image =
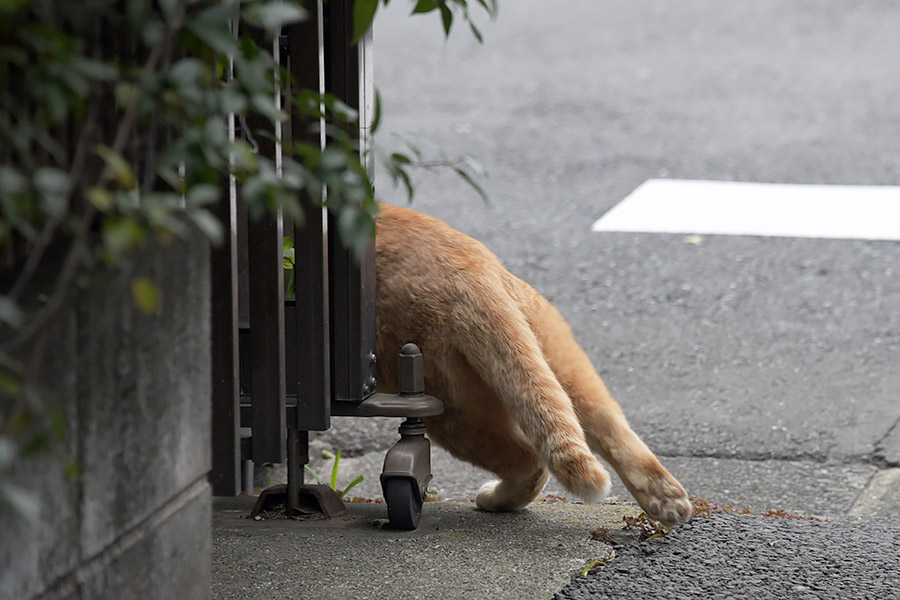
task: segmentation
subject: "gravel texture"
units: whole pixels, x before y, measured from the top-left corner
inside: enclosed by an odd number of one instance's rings
[[[554,596],[554,600],[600,599],[604,598],[641,599],[724,598],[739,599],[900,598],[900,527],[875,521],[859,522],[845,520],[832,522],[799,520],[757,516],[714,513],[712,518],[698,518],[661,538],[640,542],[633,538],[613,542],[616,559],[582,577],[578,577]]]

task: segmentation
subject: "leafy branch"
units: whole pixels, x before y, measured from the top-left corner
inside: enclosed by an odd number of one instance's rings
[[[453,26],[454,14],[459,14],[469,27],[472,34],[479,42],[483,42],[483,36],[470,17],[468,0],[416,0],[412,10],[411,14],[425,14],[435,12],[440,15],[441,21],[445,36],[449,36]],[[354,13],[354,41],[362,38],[370,28],[380,4],[387,6],[390,0],[355,0]],[[477,4],[493,19],[497,13],[497,0],[476,0]]]
[[[50,324],[84,274],[122,268],[136,252],[198,234],[216,244],[222,237],[222,225],[211,210],[234,177],[252,218],[281,209],[301,225],[304,216],[299,199],[302,191],[336,216],[342,241],[359,252],[373,235],[377,205],[365,161],[372,149],[362,149],[350,131],[359,126],[359,115],[338,98],[303,89],[289,96],[283,90],[298,88],[272,54],[271,40],[283,27],[303,20],[308,13],[297,0],[253,0],[128,2],[111,9],[108,3],[84,3],[75,11],[63,0],[18,0],[0,3],[0,170],[0,496],[20,507],[25,495],[2,476],[20,458],[49,448],[65,435],[64,418],[41,396],[35,378],[45,352]],[[483,195],[471,175],[479,173],[472,163],[419,160],[422,156],[377,151],[395,183],[402,183],[412,199],[409,169],[445,166],[457,171]],[[308,122],[327,139],[326,145],[301,141],[283,144],[281,164],[258,150],[263,140],[271,143],[276,125],[289,119],[289,111]],[[416,1],[412,13],[439,13],[447,35],[457,13],[480,40],[480,32],[471,24],[466,0]],[[140,273],[131,273],[131,300],[143,313],[155,313],[161,298],[154,282]],[[355,0],[357,39],[370,27],[380,0]],[[491,17],[497,12],[494,0],[477,0]],[[56,273],[47,287],[38,273]],[[281,88],[284,101],[279,107],[273,90]]]

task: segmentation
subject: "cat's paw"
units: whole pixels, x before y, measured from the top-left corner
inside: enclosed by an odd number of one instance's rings
[[[503,511],[508,510],[502,504],[501,499],[496,492],[496,488],[501,483],[497,479],[483,484],[476,495],[475,501],[478,508],[487,511]]]
[[[601,502],[608,494],[611,486],[609,474],[596,457],[588,450],[583,451],[561,452],[551,457],[551,469],[564,487],[587,503]]]
[[[651,468],[646,469],[638,476],[631,478],[631,492],[648,517],[661,523],[665,526],[670,527],[689,520],[693,512],[693,507],[686,492],[679,482],[670,474],[654,458]]]

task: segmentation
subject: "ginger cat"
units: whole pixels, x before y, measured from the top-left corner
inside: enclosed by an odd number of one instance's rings
[[[601,500],[608,492],[611,479],[592,451],[599,453],[614,469],[647,515],[669,527],[690,518],[692,508],[684,489],[629,427],[624,415],[556,309],[533,288],[507,271],[484,245],[435,219],[409,209],[382,204],[377,218],[376,259],[378,351],[378,382],[396,382],[396,350],[409,341],[418,344],[424,355],[426,392],[445,401],[445,413],[424,420],[430,437],[456,457],[499,475],[500,480],[486,483],[476,495],[477,507],[494,512],[522,509],[539,495],[552,472],[566,489],[587,501]]]

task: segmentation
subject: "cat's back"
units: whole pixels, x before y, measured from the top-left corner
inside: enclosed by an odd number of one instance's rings
[[[377,217],[376,254],[376,275],[379,318],[383,326],[405,322],[418,322],[421,328],[438,329],[444,326],[455,327],[470,321],[473,314],[501,310],[517,310],[529,318],[536,307],[538,295],[530,286],[507,271],[493,253],[480,242],[452,228],[444,222],[410,209],[383,204]]]
[[[402,271],[408,276],[453,278],[478,274],[482,277],[489,274],[500,275],[503,269],[496,257],[480,242],[452,228],[442,221],[411,209],[381,203],[376,220],[377,229],[376,242],[376,265],[380,277],[390,276]]]

